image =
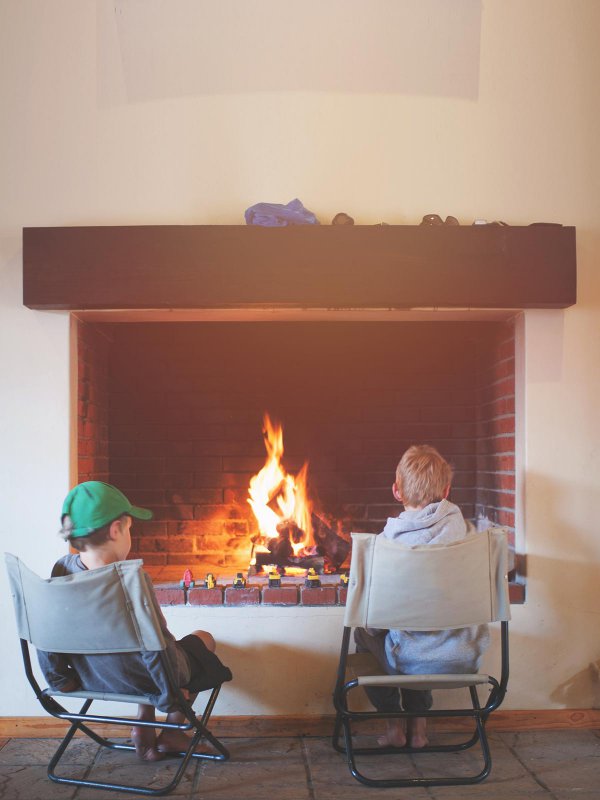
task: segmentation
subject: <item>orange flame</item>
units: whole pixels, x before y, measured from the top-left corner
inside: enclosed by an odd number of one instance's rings
[[[301,542],[291,542],[295,555],[313,542],[311,517],[312,507],[307,495],[307,481],[308,461],[304,464],[296,478],[286,473],[281,464],[281,458],[284,453],[282,426],[273,422],[266,413],[263,421],[267,459],[263,468],[250,479],[248,501],[258,522],[260,534],[268,539],[278,537],[277,525],[285,520],[291,520],[305,533]]]

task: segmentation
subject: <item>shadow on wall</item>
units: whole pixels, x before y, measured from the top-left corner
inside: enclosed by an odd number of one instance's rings
[[[599,659],[571,677],[557,687],[550,695],[553,701],[562,704],[567,708],[582,707],[587,708],[600,709],[600,659]]]
[[[335,653],[323,653],[310,649],[310,641],[305,649],[273,643],[258,644],[250,647],[237,647],[229,643],[218,643],[218,656],[233,672],[233,681],[227,685],[228,692],[234,690],[262,705],[261,714],[281,715],[319,713],[333,713],[332,695],[336,676],[337,662],[337,647]],[[322,708],[320,712],[315,711],[316,707]]]
[[[577,664],[577,671],[559,683],[549,696],[553,701],[571,707],[600,707],[600,647],[598,625],[597,590],[600,547],[593,528],[597,519],[597,509],[600,502],[600,491],[597,486],[556,481],[538,473],[527,475],[527,519],[537,521],[526,528],[528,591],[528,600],[540,608],[540,630],[553,630],[560,639],[557,643],[566,655],[561,660]],[[594,443],[590,441],[588,453],[582,453],[582,460],[594,461]],[[576,512],[576,519],[590,520],[590,525],[583,527],[572,522]],[[560,671],[561,659],[559,655],[554,664],[547,666],[554,671]],[[591,462],[589,474],[593,474]],[[591,629],[592,623],[597,633]]]

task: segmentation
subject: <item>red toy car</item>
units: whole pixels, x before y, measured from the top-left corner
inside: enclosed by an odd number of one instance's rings
[[[186,590],[194,587],[195,583],[191,569],[187,568],[185,571],[182,579],[180,582],[180,587]]]

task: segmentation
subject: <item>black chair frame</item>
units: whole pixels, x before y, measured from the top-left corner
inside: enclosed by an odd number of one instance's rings
[[[87,713],[94,699],[87,697],[78,712],[70,712],[54,698],[58,695],[64,698],[68,695],[41,688],[33,672],[28,641],[20,638],[22,654],[26,676],[43,708],[54,717],[72,723],[49,763],[47,770],[48,778],[57,783],[153,796],[167,795],[178,785],[190,760],[197,759],[224,761],[229,759],[229,751],[206,727],[220,691],[220,685],[212,689],[200,720],[196,715],[191,705],[177,687],[169,662],[164,652],[160,653],[161,662],[172,688],[174,698],[186,717],[187,723],[180,724],[157,721],[146,721],[128,718]],[[193,731],[188,748],[178,754],[182,759],[175,774],[170,782],[158,788],[152,789],[145,786],[129,785],[60,776],[55,771],[70,742],[79,730],[98,744],[112,750],[135,751],[135,745],[112,741],[96,733],[86,723],[147,727],[185,731]],[[210,743],[216,752],[195,752],[196,747],[203,738]],[[74,692],[73,697],[83,697],[85,692]],[[141,695],[138,701],[143,704],[149,701]]]
[[[357,679],[346,681],[346,666],[352,628],[344,627],[339,665],[334,696],[336,716],[332,742],[334,749],[346,756],[350,772],[356,780],[369,787],[389,788],[400,787],[418,787],[477,784],[484,780],[490,773],[492,761],[485,725],[489,714],[499,707],[505,697],[509,673],[508,621],[501,621],[501,675],[499,681],[488,675],[490,690],[487,702],[481,707],[476,686],[468,686],[472,706],[468,708],[411,712],[385,712],[350,711],[348,707],[349,694],[360,686]],[[441,745],[431,745],[417,749],[409,747],[354,747],[352,723],[372,719],[411,718],[415,717],[438,718],[465,718],[473,720],[474,730],[470,738],[455,744]],[[370,778],[360,772],[356,764],[356,756],[466,751],[479,742],[483,759],[483,768],[476,774],[460,777],[428,778],[424,777],[389,779],[378,779]],[[342,731],[344,736],[344,743],[339,743]]]

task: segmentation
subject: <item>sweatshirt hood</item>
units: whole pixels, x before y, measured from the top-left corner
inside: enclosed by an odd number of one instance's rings
[[[397,517],[388,519],[382,535],[390,539],[398,539],[400,544],[407,545],[436,544],[450,543],[464,538],[469,529],[460,509],[454,504],[444,499],[439,502],[432,503],[421,509],[403,512]]]

